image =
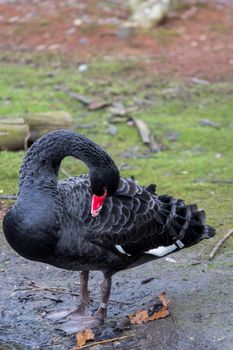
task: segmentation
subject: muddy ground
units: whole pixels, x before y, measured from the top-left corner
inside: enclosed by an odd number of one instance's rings
[[[124,335],[134,335],[133,337],[104,347],[106,349],[138,349],[201,350],[205,349],[212,350],[218,349],[231,350],[233,342],[233,295],[232,258],[231,254],[219,254],[212,263],[205,259],[200,259],[200,252],[207,243],[205,242],[197,247],[171,255],[175,261],[168,261],[164,258],[133,269],[119,273],[113,278],[113,286],[108,316],[105,325],[96,330],[96,338],[111,338]],[[31,288],[32,282],[41,287],[59,287],[78,292],[78,285],[79,279],[77,273],[61,270],[42,264],[28,261],[16,255],[6,243],[1,234],[0,267],[1,278],[0,293],[0,350],[17,349],[51,349],[64,350],[71,349],[75,342],[75,336],[65,336],[60,330],[55,330],[52,322],[43,318],[47,311],[61,307],[78,305],[78,298],[64,293],[38,292],[31,290],[26,292],[17,289]],[[156,301],[158,296],[164,290],[172,303],[170,307],[171,314],[169,317],[138,326],[128,326],[127,321],[127,315]],[[91,273],[90,287],[91,295],[94,299],[94,307],[98,306],[100,272]],[[153,276],[150,282],[142,285],[142,281]],[[100,345],[92,349],[103,349]]]

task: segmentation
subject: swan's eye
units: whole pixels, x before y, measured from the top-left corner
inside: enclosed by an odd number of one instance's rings
[[[94,194],[93,194],[92,198],[91,209],[91,213],[92,217],[96,217],[99,213],[107,196],[107,190],[108,189],[104,188],[104,194],[102,196],[98,196]]]

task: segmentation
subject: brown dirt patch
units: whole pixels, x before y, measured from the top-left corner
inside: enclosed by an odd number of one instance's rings
[[[112,0],[104,1],[88,0],[84,2],[80,2],[69,0],[54,0],[40,1],[22,0],[14,1],[0,0],[0,29],[1,37],[0,50],[20,51],[51,52],[68,56],[71,62],[86,62],[92,58],[111,56],[121,59],[137,59],[143,62],[150,72],[157,75],[169,77],[196,77],[213,81],[220,80],[231,80],[233,76],[233,45],[232,41],[233,29],[233,9],[232,2],[227,0],[190,1],[189,6],[185,6],[181,9],[171,12],[166,23],[148,32],[137,32],[123,39],[118,35],[118,29],[128,17],[127,9],[124,0]]]

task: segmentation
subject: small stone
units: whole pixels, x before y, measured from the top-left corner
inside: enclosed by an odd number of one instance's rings
[[[220,159],[222,156],[222,154],[220,153],[215,153],[215,157],[216,159]]]
[[[36,51],[42,51],[46,49],[46,46],[42,44],[43,45],[39,45],[36,47]]]
[[[76,28],[74,27],[71,28],[66,31],[67,36],[68,35],[71,35],[75,33],[76,32]]]
[[[222,51],[224,47],[223,46],[222,44],[217,44],[219,45],[215,45],[213,48],[214,53],[215,52]]]
[[[190,43],[192,47],[197,47],[198,45],[197,41],[191,41],[191,43]]]
[[[111,136],[115,136],[117,133],[117,127],[113,125],[109,126],[109,128],[107,130],[108,134],[113,135]]]
[[[133,31],[134,33],[134,28],[130,26],[126,25],[122,25],[124,26],[119,27],[116,32],[118,38],[123,40],[128,39],[131,35],[132,37]]]
[[[84,72],[88,70],[88,65],[86,64],[81,64],[80,66],[79,64],[78,71],[80,72]]]
[[[73,23],[75,26],[79,26],[83,24],[81,23],[83,23],[81,19],[78,18],[74,20]]]
[[[84,38],[80,38],[79,43],[81,45],[86,45],[88,43],[88,39],[83,37]]]
[[[19,16],[16,16],[12,17],[8,19],[8,23],[13,24],[19,22],[20,18]]]
[[[48,49],[52,51],[55,50],[59,49],[61,45],[59,44],[54,44],[50,45]]]
[[[191,80],[193,84],[194,83],[195,84],[206,85],[210,84],[210,82],[206,80],[193,77]]]
[[[207,39],[206,35],[203,34],[199,36],[199,40],[201,41],[205,41]]]
[[[168,131],[167,134],[167,138],[170,142],[174,142],[178,140],[180,137],[180,133],[173,131]]]

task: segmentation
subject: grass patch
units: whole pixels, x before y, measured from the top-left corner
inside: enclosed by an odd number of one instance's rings
[[[232,146],[233,132],[233,103],[232,96],[233,84],[227,83],[221,83],[204,86],[194,86],[186,85],[182,82],[173,82],[168,84],[158,81],[154,81],[154,77],[145,77],[143,71],[138,72],[142,66],[132,65],[112,61],[90,62],[88,72],[80,73],[77,66],[67,67],[59,65],[29,65],[25,63],[17,64],[3,63],[1,69],[0,94],[0,115],[55,110],[66,110],[72,114],[77,130],[84,134],[103,146],[112,156],[118,165],[123,167],[122,176],[130,176],[132,173],[141,184],[158,183],[158,193],[168,193],[177,197],[185,198],[187,203],[196,202],[200,207],[204,207],[208,215],[208,222],[216,226],[222,235],[233,225],[232,218],[233,207],[232,200],[233,184],[211,183],[211,180],[233,180],[233,150]],[[138,106],[132,116],[142,119],[147,122],[156,139],[165,146],[165,150],[159,154],[150,153],[142,144],[136,129],[125,124],[116,125],[118,129],[115,137],[107,133],[109,114],[108,110],[90,112],[77,101],[71,98],[57,87],[61,84],[80,94],[91,96],[98,100],[106,99],[122,103],[127,106]],[[25,152],[5,152],[0,152],[0,192],[6,194],[17,193],[18,170]],[[71,158],[67,158],[62,165],[66,172],[75,175],[86,171],[85,166]],[[221,129],[200,125],[199,121],[204,118],[221,123]],[[167,137],[169,132],[175,133],[180,137],[174,142],[169,141]],[[90,129],[79,129],[79,125],[93,123],[97,125]],[[130,151],[137,146],[135,157],[128,158],[125,153]],[[138,99],[151,102],[148,104],[137,104]]]

